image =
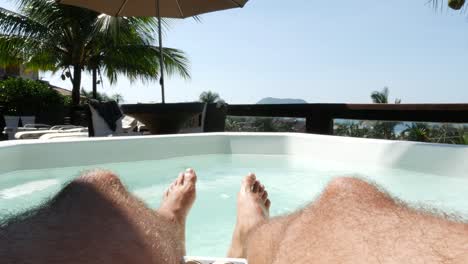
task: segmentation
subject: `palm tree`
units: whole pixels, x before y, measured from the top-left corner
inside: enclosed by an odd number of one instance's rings
[[[144,81],[157,80],[159,69],[158,57],[159,53],[158,49],[152,45],[157,27],[157,22],[154,18],[120,17],[112,17],[100,14],[89,10],[71,6],[57,4],[54,0],[18,0],[19,6],[19,13],[0,8],[0,64],[5,65],[24,64],[27,68],[39,70],[62,71],[62,79],[69,78],[73,86],[72,97],[73,106],[79,104],[82,71],[86,70],[93,73],[95,89],[98,74],[102,73],[109,79],[111,83],[115,83],[119,74],[123,74],[132,81],[139,79]],[[185,78],[189,78],[188,67],[188,61],[182,51],[174,49],[165,48],[163,52],[165,67],[168,74],[176,73]]]
[[[388,102],[389,90],[387,87],[383,87],[385,88],[381,91],[375,91],[371,93],[371,98],[373,102],[373,103],[382,104],[387,104]]]
[[[407,128],[402,132],[403,137],[408,140],[413,141],[426,142],[430,142],[431,140],[429,135],[430,131],[430,130],[426,124],[420,123],[413,123],[410,125],[406,125]]]
[[[83,97],[86,99],[84,100],[96,99],[99,101],[115,101],[118,103],[122,103],[125,101],[123,96],[121,94],[117,93],[110,95],[100,92],[93,92],[95,91],[89,92],[85,90],[83,88],[81,91],[82,98]]]
[[[395,127],[400,123],[398,122],[376,122],[373,128],[373,135],[370,136],[374,137],[388,139],[393,139],[396,137],[395,132]],[[371,93],[371,98],[373,102],[373,103],[380,104],[388,104],[389,102],[389,89],[388,87],[384,87],[382,91],[375,91]],[[395,99],[395,104],[399,104],[401,103],[401,99]]]
[[[218,93],[210,91],[204,91],[206,92],[202,92],[199,97],[199,101],[205,103],[213,103],[224,102],[220,97]]]
[[[119,104],[124,103],[125,101],[124,97],[121,94],[117,93],[115,95],[114,93],[111,97],[110,96],[111,100],[115,101]]]
[[[448,0],[448,6],[453,9],[455,10],[459,10],[463,8],[465,5],[465,0]],[[444,4],[445,0],[430,0],[430,1],[435,8],[440,9],[438,8],[442,9]]]
[[[389,89],[388,87],[384,87],[382,91],[375,91],[371,93],[371,98],[373,102],[373,103],[380,104],[388,104],[389,102]],[[401,103],[401,99],[397,99],[399,98],[395,99],[395,104],[399,104]]]
[[[370,136],[371,132],[368,126],[366,126],[364,122],[360,121],[351,121],[347,120],[349,121],[344,121],[336,124],[335,135],[342,136],[357,137],[361,137],[366,138]]]

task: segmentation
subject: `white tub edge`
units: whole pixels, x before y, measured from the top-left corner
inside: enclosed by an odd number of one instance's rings
[[[380,140],[293,133],[231,133],[215,133],[151,136],[95,138],[63,139],[50,141],[36,140],[24,140],[0,142],[0,173],[25,169],[36,169],[85,165],[92,165],[102,163],[158,159],[182,156],[208,154],[274,154],[299,155],[312,158],[317,157],[322,159],[345,160],[349,162],[370,163],[381,166],[405,169],[447,176],[467,177],[468,165],[468,146]]]

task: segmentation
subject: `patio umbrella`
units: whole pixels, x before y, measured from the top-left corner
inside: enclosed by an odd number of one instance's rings
[[[161,18],[185,18],[216,11],[234,8],[242,7],[246,4],[248,0],[56,0],[58,3],[77,6],[93,10],[97,12],[113,16],[135,16],[144,17],[155,16],[158,18],[159,28],[158,32],[159,36],[160,65],[161,69],[161,76],[160,81],[162,96],[162,103],[165,103],[164,82],[164,68],[162,50]]]

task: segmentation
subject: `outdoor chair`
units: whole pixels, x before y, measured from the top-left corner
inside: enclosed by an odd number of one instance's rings
[[[45,134],[39,137],[40,140],[62,139],[67,139],[78,138],[89,137],[88,132],[88,128],[83,127],[81,128],[77,128],[65,130],[61,130],[60,132],[56,133],[51,133]]]
[[[81,129],[85,128],[80,126],[66,125],[58,125],[56,126],[51,127],[48,129],[40,129],[42,128],[36,129],[31,129],[28,131],[27,129],[19,132],[15,133],[15,139],[37,139],[46,134],[50,134],[57,133],[66,132],[67,130],[76,129]]]
[[[134,131],[139,124],[137,120],[129,116],[124,115],[115,101],[105,102],[100,102],[93,100],[89,104],[89,114],[90,118],[89,127],[89,136],[92,137],[123,136],[140,135],[142,134]]]
[[[34,116],[20,116],[20,118],[21,122],[24,128],[25,125],[31,125],[35,124],[35,121],[36,117]]]
[[[15,139],[16,132],[29,131],[35,130],[37,129],[34,125],[35,120],[36,116],[4,116],[5,122],[5,127],[3,131],[3,134],[8,135],[8,140]],[[24,125],[22,127],[18,127],[20,122]]]
[[[23,125],[22,129],[36,129],[40,130],[42,129],[46,130],[47,128],[47,130],[51,128],[51,126],[46,124],[41,124],[35,123],[37,124],[29,124]],[[19,129],[21,129],[20,127]]]
[[[6,115],[4,116],[5,124],[3,134],[7,135],[9,140],[14,139],[14,136],[17,130],[19,123],[20,116],[12,116]]]

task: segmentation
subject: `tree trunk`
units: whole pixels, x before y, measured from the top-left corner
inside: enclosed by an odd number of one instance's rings
[[[78,65],[74,65],[73,69],[74,67],[73,73],[74,71],[73,77],[73,81],[72,100],[72,106],[78,106],[80,103],[80,96],[81,76],[82,72],[81,71],[81,67]]]
[[[92,86],[93,85],[92,87],[93,99],[97,99],[97,70],[95,67],[92,71],[93,77],[92,84],[93,82]]]

